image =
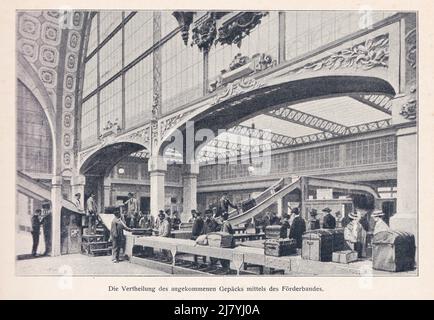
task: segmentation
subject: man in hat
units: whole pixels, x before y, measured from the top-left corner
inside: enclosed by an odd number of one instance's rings
[[[204,221],[201,214],[200,213],[195,211],[195,212],[191,214],[194,214],[194,220],[192,228],[192,231],[191,240],[196,240],[202,233],[204,226]]]
[[[41,221],[43,232],[45,244],[45,250],[44,255],[48,255],[51,251],[51,243],[52,221],[51,206],[50,202],[44,202],[42,205],[42,210]]]
[[[191,211],[191,215],[187,222],[190,223],[194,223],[195,220],[197,216],[197,213],[195,209],[192,209]]]
[[[121,248],[123,247],[124,241],[124,237],[123,230],[132,231],[124,222],[121,218],[121,214],[120,211],[115,211],[114,214],[114,219],[112,220],[110,234],[110,238],[112,242],[112,262],[116,263],[120,261],[119,257]]]
[[[134,196],[133,192],[129,192],[128,195],[128,200],[124,203],[127,207],[127,225],[132,228],[136,227],[138,216],[139,208],[138,201]]]
[[[31,223],[32,231],[31,231],[33,243],[32,248],[32,256],[36,256],[37,252],[38,244],[39,244],[40,232],[41,220],[40,222],[41,209],[36,209],[32,216],[31,221]]]
[[[310,212],[310,218],[308,222],[309,222],[309,230],[313,230],[320,229],[320,223],[317,217],[318,214],[316,209],[311,209]]]
[[[335,217],[331,214],[331,209],[327,207],[322,210],[325,214],[323,218],[323,228],[326,229],[335,229],[336,227],[336,221]]]
[[[344,231],[344,238],[346,242],[348,247],[352,250],[358,252],[358,258],[363,257],[365,250],[366,232],[360,222],[360,215],[356,212],[354,213],[350,213],[348,216],[351,220],[345,228]]]
[[[300,213],[299,208],[294,208],[290,210],[292,211],[291,212],[294,217],[290,227],[289,236],[289,238],[295,239],[297,248],[301,248],[302,246],[302,236],[303,234],[306,230],[306,224],[303,218],[301,216],[300,218]]]
[[[371,216],[375,222],[374,230],[373,233],[374,235],[378,233],[383,231],[387,231],[390,229],[383,219],[384,213],[381,211],[383,210],[374,210],[371,215]]]
[[[238,207],[231,203],[231,202],[228,197],[227,192],[224,192],[222,197],[220,198],[219,203],[219,211],[222,215],[225,212],[229,212],[229,207],[231,207],[235,209]]]
[[[96,232],[96,228],[97,210],[98,210],[95,198],[95,194],[92,192],[86,203],[88,220],[90,233],[94,234]]]

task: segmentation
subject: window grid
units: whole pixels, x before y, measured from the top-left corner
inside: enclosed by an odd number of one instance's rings
[[[396,161],[396,141],[395,137],[383,137],[381,138],[371,139],[367,140],[352,142],[346,145],[346,166],[351,166],[367,164],[383,163],[386,162]]]
[[[203,57],[201,52],[197,47],[185,46],[178,36],[174,36],[161,48],[162,60],[162,100],[163,112],[166,113],[201,96],[202,94]]]
[[[125,65],[126,65],[136,58],[142,53],[149,49],[153,44],[153,11],[142,11],[136,13],[132,18],[125,26]]]
[[[17,89],[17,151],[17,169],[33,172],[46,173],[51,173],[52,169],[52,140],[49,122],[41,106],[31,92],[22,84],[18,82]]]
[[[100,131],[104,133],[104,129],[109,121],[113,123],[116,122],[120,124],[122,113],[122,109],[121,107],[122,103],[121,78],[119,78],[113,82],[106,87],[101,90],[100,97],[100,116],[101,118]]]
[[[100,56],[100,83],[103,83],[109,79],[116,73],[121,70],[122,64],[122,34],[123,33],[119,32],[107,43],[102,47],[99,54]]]
[[[151,54],[125,73],[125,103],[126,127],[128,128],[138,124],[146,122],[152,118],[152,101],[153,79],[153,72],[152,67],[153,55]]]
[[[87,96],[90,93],[97,88],[97,55],[94,55],[85,65],[85,72],[83,86],[83,96]]]
[[[174,16],[173,16],[171,11],[162,11],[161,14],[161,36],[164,37],[174,30],[179,27],[179,25]]]
[[[120,11],[102,11],[98,14],[100,14],[100,41],[102,42],[122,21],[122,12]]]
[[[87,50],[87,55],[89,55],[98,45],[97,26],[97,19],[98,21],[97,15],[100,13],[96,13],[98,14],[95,14],[91,21],[91,25],[90,30],[88,43]]]
[[[340,158],[339,145],[332,145],[318,148],[303,150],[298,151],[294,152],[294,171],[305,170],[322,169],[339,167],[340,164],[339,159]]]
[[[95,95],[88,100],[82,104],[81,130],[81,141],[82,147],[85,147],[96,141],[97,135],[97,96]]]

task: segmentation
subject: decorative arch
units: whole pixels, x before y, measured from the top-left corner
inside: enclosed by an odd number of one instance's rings
[[[298,103],[314,100],[356,94],[380,94],[392,97],[396,94],[393,86],[386,80],[376,77],[348,75],[322,75],[306,77],[299,76],[289,82],[286,77],[274,79],[265,84],[253,78],[242,78],[231,83],[222,90],[218,92],[208,104],[190,111],[186,110],[182,113],[161,121],[160,127],[161,137],[158,146],[158,154],[162,155],[165,147],[177,129],[185,134],[187,121],[194,121],[194,132],[201,129],[209,129],[216,133],[218,129],[228,129],[248,119],[270,110],[277,108],[283,104],[287,106]]]
[[[146,145],[136,142],[127,142],[117,141],[106,145],[101,148],[91,149],[86,153],[82,153],[81,156],[79,168],[79,173],[85,175],[100,176],[107,176],[113,167],[123,158],[135,152],[143,150],[149,150]]]

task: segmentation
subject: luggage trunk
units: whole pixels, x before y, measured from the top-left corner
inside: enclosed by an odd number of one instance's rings
[[[274,256],[278,257],[282,256],[286,256],[297,253],[296,252],[296,241],[293,239],[269,239],[264,242],[264,254],[270,256]]]
[[[134,235],[142,235],[151,236],[152,234],[152,229],[148,228],[134,228],[131,233]]]
[[[332,261],[333,245],[333,234],[328,230],[320,229],[308,231],[303,234],[302,241],[302,258],[307,260],[322,261]]]
[[[400,231],[391,230],[380,232],[374,235],[373,242],[373,267],[375,270],[379,270],[395,272],[413,270],[415,266],[415,239],[413,234]]]
[[[333,237],[333,252],[337,251],[341,251],[346,249],[346,242],[344,238],[344,229],[342,228],[338,228],[334,229],[326,229],[331,232]]]
[[[231,234],[223,232],[217,232],[213,233],[209,233],[207,237],[208,241],[208,245],[211,247],[231,248],[235,246],[234,245],[233,237]]]
[[[348,264],[348,263],[353,262],[358,260],[358,253],[355,251],[347,250],[343,250],[345,251],[341,251],[333,252],[332,259],[333,262]]]
[[[255,199],[250,199],[245,201],[244,201],[241,206],[243,212],[247,211],[252,208],[256,206],[256,202]]]
[[[286,226],[276,225],[270,225],[272,226],[267,226],[265,229],[265,235],[266,239],[284,239],[288,237],[288,230]]]

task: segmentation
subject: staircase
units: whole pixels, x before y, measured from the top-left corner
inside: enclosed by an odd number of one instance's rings
[[[112,245],[110,241],[108,241],[108,231],[104,226],[98,218],[96,228],[96,233],[92,235],[89,231],[89,228],[84,228],[83,231],[81,246],[81,252],[89,256],[104,256],[111,255],[112,251]]]

